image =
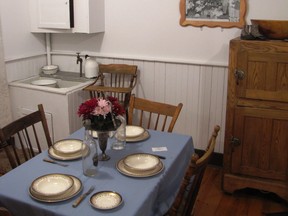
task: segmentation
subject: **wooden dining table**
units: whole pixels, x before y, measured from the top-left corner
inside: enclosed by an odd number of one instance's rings
[[[163,215],[171,205],[176,195],[190,158],[194,151],[192,137],[175,133],[170,133],[151,130],[148,130],[149,138],[136,142],[127,142],[125,150],[113,150],[108,146],[106,152],[111,158],[109,161],[99,161],[97,168],[97,174],[92,177],[84,176],[82,170],[82,159],[69,160],[59,161],[69,165],[65,167],[55,164],[43,162],[43,159],[49,157],[48,149],[4,175],[0,177],[0,206],[4,206],[10,210],[14,216],[79,216],[103,215],[148,216],[152,216]],[[80,180],[81,186],[81,190],[71,198],[56,202],[48,202],[35,199],[29,192],[29,188],[34,180],[39,177],[50,173],[57,173],[70,175],[75,177]],[[161,160],[163,165],[163,169],[155,175],[149,176],[130,176],[120,171],[117,165],[122,158],[133,153],[147,153],[160,155],[166,158]],[[94,194],[103,191],[112,191],[118,193],[123,200],[120,205],[112,209],[105,210],[97,209],[91,205],[90,199]],[[85,198],[76,208],[72,207],[73,202],[82,194],[88,190],[91,186],[95,187],[94,191]],[[84,139],[84,129],[82,128],[66,138],[73,139]]]

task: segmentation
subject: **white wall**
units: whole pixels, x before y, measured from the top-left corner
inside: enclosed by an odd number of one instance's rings
[[[32,34],[29,30],[30,26],[29,15],[29,9],[28,0],[0,0],[0,12],[2,28],[2,32],[3,40],[5,61],[11,60],[37,55],[45,52],[45,40],[44,34]]]
[[[82,35],[53,35],[53,50],[71,50],[88,51],[131,56],[139,56],[143,58],[154,58],[175,59],[179,61],[192,62],[199,62],[205,64],[214,65],[218,64],[223,65],[227,65],[228,55],[228,46],[229,40],[240,35],[240,30],[236,28],[227,29],[206,27],[200,28],[188,26],[183,28],[179,23],[180,16],[179,5],[180,0],[146,0],[141,2],[133,0],[121,0],[123,1],[105,0],[106,14],[106,27],[105,34],[100,34],[92,36]],[[288,0],[249,0],[248,5],[249,9],[247,15],[247,22],[252,17],[254,18],[259,17],[266,18],[264,17],[288,19],[288,15],[287,11],[288,5]],[[275,7],[275,11],[270,9]]]
[[[131,56],[141,58],[153,58],[172,59],[212,64],[227,65],[228,57],[228,44],[230,39],[240,35],[240,30],[237,28],[226,29],[202,27],[204,28],[190,27],[181,27],[179,24],[180,13],[179,12],[179,4],[180,0],[146,0],[142,1],[128,0],[117,1],[113,0],[105,0],[106,30],[104,34],[84,35],[86,34],[53,34],[52,41],[53,50],[90,51],[114,55]],[[19,57],[40,53],[45,51],[44,34],[31,34],[29,31],[29,21],[28,0],[0,0],[0,14],[2,23],[5,58],[5,60],[13,59]],[[288,5],[288,0],[247,0],[248,5],[247,16],[246,20],[249,24],[251,18],[280,19],[288,19],[288,15],[287,11]]]

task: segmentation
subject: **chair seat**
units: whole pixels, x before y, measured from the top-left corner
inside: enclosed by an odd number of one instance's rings
[[[120,87],[116,88],[107,86],[95,85],[91,86],[89,86],[85,87],[85,90],[89,91],[106,92],[124,93],[130,93],[132,90],[132,88],[128,87]]]

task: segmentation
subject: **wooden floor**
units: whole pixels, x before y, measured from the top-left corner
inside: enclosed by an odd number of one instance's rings
[[[238,191],[232,195],[225,193],[221,190],[221,181],[222,169],[219,167],[209,166],[205,173],[195,206],[194,212],[194,216],[263,216],[267,213],[284,211],[288,211],[288,207],[287,203],[274,194],[268,193],[264,193],[257,190],[247,189]],[[280,215],[288,215],[288,213]]]

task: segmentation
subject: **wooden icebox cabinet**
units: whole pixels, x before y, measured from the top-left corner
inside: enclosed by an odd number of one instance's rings
[[[228,88],[225,136],[224,155],[223,190],[232,194],[235,190],[247,188],[252,188],[275,193],[282,198],[288,201],[288,42],[272,40],[270,41],[254,41],[242,40],[237,38],[230,41],[229,62]]]

